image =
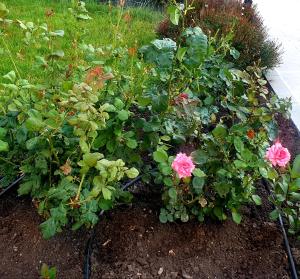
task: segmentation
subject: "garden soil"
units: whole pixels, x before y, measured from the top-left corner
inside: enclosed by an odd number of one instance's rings
[[[43,220],[38,214],[36,209],[28,198],[26,199],[17,198],[16,193],[12,192],[7,196],[0,197],[0,279],[38,279],[42,264],[45,263],[50,266],[56,266],[58,275],[56,279],[82,279],[82,274],[83,256],[88,234],[86,230],[74,232],[70,231],[65,231],[50,240],[43,239],[39,229],[39,225]]]
[[[170,278],[249,278],[290,278],[288,272],[288,260],[284,249],[282,235],[276,224],[269,221],[266,213],[271,209],[266,201],[262,208],[252,207],[244,208],[244,219],[241,225],[237,225],[229,220],[223,223],[215,222],[201,224],[197,222],[165,224],[158,223],[158,215],[157,206],[146,203],[139,203],[129,208],[121,208],[109,214],[97,227],[92,258],[92,278],[115,279],[122,279],[129,278],[133,279]]]
[[[115,279],[132,278],[130,279],[175,278],[185,279],[218,278],[289,278],[288,258],[285,252],[282,235],[278,226],[269,220],[268,213],[272,210],[270,205],[265,198],[261,207],[249,206],[244,208],[244,216],[241,225],[237,225],[229,220],[223,223],[215,222],[209,222],[202,224],[193,221],[186,224],[177,223],[171,224],[161,224],[158,219],[159,209],[159,195],[150,203],[144,198],[143,202],[136,203],[132,207],[124,206],[106,215],[99,223],[96,228],[96,236],[93,242],[92,267],[92,278]],[[38,278],[42,263],[57,267],[58,279],[72,279],[83,278],[82,271],[85,247],[90,233],[84,229],[76,232],[64,231],[50,240],[44,240],[41,235],[38,226],[42,221],[33,204],[28,198],[22,199],[16,197],[14,190],[0,198],[0,279],[27,279]],[[297,131],[292,123],[283,119],[279,119],[281,128],[279,137],[293,154],[300,154],[300,139]],[[297,261],[297,255],[300,263],[300,246],[296,239],[292,239],[292,248]],[[264,198],[266,193],[263,185],[258,185],[260,193]]]

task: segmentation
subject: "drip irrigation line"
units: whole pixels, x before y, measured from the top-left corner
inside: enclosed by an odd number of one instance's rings
[[[87,243],[85,250],[84,258],[83,273],[83,279],[90,279],[91,271],[91,264],[92,246],[95,236],[96,231],[96,227],[94,227],[88,240]],[[138,181],[142,178],[142,175],[139,175],[139,176],[123,185],[122,185],[121,189],[124,190],[126,189]],[[105,211],[103,209],[98,215],[99,217],[104,215]]]
[[[5,193],[15,186],[16,185],[23,179],[25,175],[22,175],[18,178],[7,187],[5,189],[0,192],[0,197]]]
[[[287,235],[284,225],[282,217],[280,213],[279,214],[279,224],[281,228],[283,236],[286,249],[288,256],[290,267],[292,279],[298,279],[298,275],[297,270],[295,263],[295,262],[291,249]],[[274,199],[274,195],[271,191],[269,186],[269,182],[265,179],[263,179],[263,183],[265,186],[267,190],[271,195]]]

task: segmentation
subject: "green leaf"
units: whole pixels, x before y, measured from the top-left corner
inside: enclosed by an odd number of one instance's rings
[[[40,140],[40,138],[38,137],[34,137],[26,141],[26,147],[28,150],[32,150],[36,148]]]
[[[93,18],[86,14],[79,14],[75,16],[77,17],[76,18],[80,20],[89,20]]]
[[[0,152],[5,152],[9,151],[9,146],[7,142],[0,140]]]
[[[218,139],[223,139],[225,138],[227,134],[227,130],[225,126],[220,124],[218,124],[214,130],[212,132],[213,136]]]
[[[180,216],[180,220],[183,222],[188,222],[189,218],[189,216],[186,212],[182,212]]]
[[[129,138],[129,139],[126,140],[126,144],[129,148],[134,149],[138,146],[138,144],[136,140],[134,139]]]
[[[63,50],[57,50],[53,52],[47,57],[50,59],[57,59],[65,57],[63,56],[65,55]]]
[[[163,175],[167,176],[172,174],[172,168],[168,165],[161,167],[161,171]]]
[[[168,218],[167,215],[161,212],[159,216],[159,219],[161,223],[167,223],[168,222]]]
[[[154,152],[153,155],[154,160],[159,163],[167,162],[168,160],[168,156],[167,152],[163,149],[162,148],[158,148],[157,151]]]
[[[298,178],[293,181],[292,182],[289,187],[289,190],[293,192],[299,191],[300,189],[300,178]]]
[[[240,56],[240,52],[234,48],[231,48],[230,50],[230,54],[234,59],[238,59]]]
[[[118,118],[122,121],[124,121],[128,119],[129,117],[129,112],[125,110],[122,110],[118,112]]]
[[[232,185],[222,182],[215,184],[214,187],[216,191],[219,195],[219,196],[224,197],[229,193],[231,186]]]
[[[200,177],[205,177],[206,175],[203,171],[198,168],[195,168],[193,172],[193,175],[202,178]]]
[[[35,131],[40,131],[45,125],[45,123],[40,119],[36,117],[29,117],[25,122],[25,124],[26,128],[30,131],[37,132]]]
[[[223,221],[221,220],[226,220],[227,217],[226,216],[224,213],[222,208],[217,206],[213,208],[213,212],[216,217],[220,220]]]
[[[10,72],[3,76],[3,78],[8,80],[13,83],[15,82],[16,78],[16,73],[14,71],[10,71]]]
[[[42,223],[40,226],[43,236],[45,239],[49,239],[56,234],[57,226],[55,220],[53,218],[49,218],[49,219]]]
[[[9,13],[9,11],[6,7],[4,3],[0,2],[0,18],[5,18]]]
[[[276,220],[277,220],[279,216],[279,212],[278,209],[273,210],[270,214],[270,218],[275,221]]]
[[[271,169],[267,172],[267,174],[268,178],[272,180],[278,178],[278,174],[276,170],[273,168]]]
[[[112,191],[107,188],[102,188],[103,199],[104,198],[106,200],[111,200],[112,196]]]
[[[185,45],[187,46],[187,51],[185,55],[185,58],[184,63],[188,65],[196,68],[197,67],[203,62],[207,54],[208,50],[208,41],[207,37],[199,27],[189,27],[191,28],[186,28],[184,32],[183,33],[183,37],[185,41]]]
[[[261,205],[262,204],[262,200],[261,199],[258,195],[252,195],[252,198],[256,205]]]
[[[191,157],[192,157],[194,163],[199,164],[205,164],[207,162],[208,158],[208,156],[206,152],[202,150],[196,150],[191,153]]]
[[[7,133],[7,129],[2,127],[0,127],[0,139],[4,139],[4,137],[5,137]]]
[[[169,177],[165,177],[163,180],[164,184],[169,187],[173,186],[174,184],[171,178]]]
[[[176,6],[170,6],[167,8],[167,12],[169,16],[170,20],[174,25],[178,25],[179,23],[180,15],[180,11],[178,7]]]
[[[90,167],[94,167],[97,163],[97,161],[103,158],[104,158],[103,154],[99,153],[86,153],[83,155],[83,159],[84,163]]]
[[[136,178],[139,174],[139,171],[135,168],[130,168],[129,170],[125,170],[127,171],[125,172],[128,177],[128,178],[132,179]]]
[[[80,138],[79,144],[81,149],[83,153],[89,153],[90,149],[88,145],[84,139],[82,138]]]
[[[177,198],[177,192],[175,188],[171,188],[168,190],[168,194],[171,199],[176,200]]]
[[[293,163],[292,170],[292,174],[291,172],[292,178],[300,178],[300,155],[297,155]]]
[[[239,213],[234,210],[232,212],[232,217],[234,222],[238,224],[240,224],[242,219],[242,217]]]
[[[108,210],[112,209],[113,205],[113,202],[110,200],[100,199],[99,203],[98,203],[100,208],[103,210]]]
[[[234,145],[236,150],[240,153],[242,152],[244,148],[244,144],[240,137],[234,137]]]
[[[26,182],[25,182],[21,184],[20,185],[18,189],[18,193],[20,196],[23,195],[29,194],[31,191],[33,186],[33,182],[32,181],[28,181]]]
[[[122,110],[123,109],[125,105],[121,99],[117,98],[116,98],[114,102],[114,106],[119,110]]]
[[[259,170],[259,171],[263,178],[268,178],[268,171],[264,168],[260,167]]]
[[[193,189],[195,190],[196,194],[201,194],[203,192],[203,188],[205,183],[205,179],[202,177],[194,177],[192,181]]]
[[[235,167],[239,169],[243,169],[248,167],[248,165],[243,161],[239,160],[235,160],[234,163]]]
[[[64,35],[64,30],[57,30],[53,32],[49,32],[49,35],[54,37],[57,36],[63,37]]]
[[[176,56],[179,61],[181,62],[183,60],[185,53],[186,55],[187,48],[185,47],[180,47],[177,52]]]
[[[109,136],[108,132],[102,131],[102,133],[94,140],[93,144],[93,148],[98,149],[106,145],[107,141],[109,140]]]

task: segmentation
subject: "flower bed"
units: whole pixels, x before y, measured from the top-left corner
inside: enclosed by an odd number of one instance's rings
[[[203,257],[215,264],[229,276],[250,272],[256,277],[254,266],[260,265],[259,273],[264,275],[276,265],[278,277],[286,276],[288,269],[280,231],[272,221],[283,215],[287,223],[289,232],[295,235],[300,231],[299,205],[300,195],[300,156],[291,156],[283,138],[278,138],[276,117],[289,117],[290,102],[270,93],[263,78],[263,70],[256,65],[238,71],[228,56],[235,60],[240,54],[231,44],[231,35],[220,38],[207,36],[199,27],[185,27],[185,13],[193,7],[180,5],[168,7],[170,21],[176,25],[182,23],[180,36],[176,42],[170,39],[156,40],[144,46],[119,46],[118,41],[123,32],[130,29],[131,16],[124,9],[124,1],[120,1],[116,23],[112,22],[112,45],[99,47],[86,43],[80,33],[71,34],[74,51],[71,65],[64,57],[64,51],[57,48],[59,39],[65,35],[64,30],[55,30],[51,25],[7,19],[8,11],[2,4],[1,23],[6,33],[13,26],[25,31],[25,45],[33,45],[37,54],[35,67],[39,67],[46,78],[36,81],[23,78],[7,45],[4,34],[0,34],[14,69],[3,76],[0,91],[0,146],[1,174],[7,177],[21,173],[24,177],[18,189],[18,195],[30,195],[34,206],[43,220],[39,227],[45,239],[50,239],[68,229],[79,230],[95,227],[108,238],[99,240],[103,247],[112,247],[112,253],[106,251],[108,259],[96,265],[94,272],[102,273],[106,262],[121,264],[119,271],[110,270],[107,278],[117,278],[129,271],[131,277],[142,264],[130,265],[116,248],[120,236],[129,256],[135,254],[129,250],[135,245],[126,236],[131,225],[136,226],[139,218],[143,220],[144,232],[152,227],[160,233],[137,235],[150,246],[140,244],[144,271],[135,275],[147,277],[156,275],[168,277],[177,275],[182,277],[213,275],[212,266],[207,269],[200,263]],[[73,22],[91,19],[83,1],[77,1],[69,10]],[[105,225],[102,213],[125,203],[136,203],[132,211],[117,212],[111,224]],[[134,195],[123,187],[130,181],[136,181],[137,176],[141,178],[143,187],[150,189],[147,195]],[[191,260],[192,267],[184,260],[179,268],[179,258],[174,257],[174,264],[167,263],[173,252]],[[163,237],[171,233],[177,247],[166,246],[169,242]],[[262,178],[269,181],[271,194],[262,189]],[[64,269],[65,261],[58,259],[50,263]],[[146,206],[151,208],[141,217],[137,214]],[[163,259],[159,259],[159,252],[154,256],[160,242]],[[241,247],[250,251],[242,259]],[[9,227],[9,216],[3,219],[5,227]],[[253,255],[257,252],[261,260],[254,262]],[[147,254],[155,260],[153,264],[146,260]],[[190,250],[194,241],[200,249]],[[158,260],[163,260],[164,266],[157,267]],[[158,197],[152,194],[154,188],[158,190]],[[195,253],[203,254],[200,262]],[[120,233],[115,226],[124,226]],[[179,239],[185,239],[180,248]],[[230,256],[230,262],[224,262]],[[128,220],[121,222],[127,216]]]

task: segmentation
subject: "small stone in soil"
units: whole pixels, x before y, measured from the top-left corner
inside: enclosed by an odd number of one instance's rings
[[[174,256],[176,255],[174,251],[173,250],[169,250],[169,255]]]
[[[193,279],[193,277],[192,276],[188,274],[183,270],[182,273],[183,278],[186,279]]]
[[[161,275],[163,272],[164,271],[163,267],[160,267],[157,273],[159,274],[157,275]]]

